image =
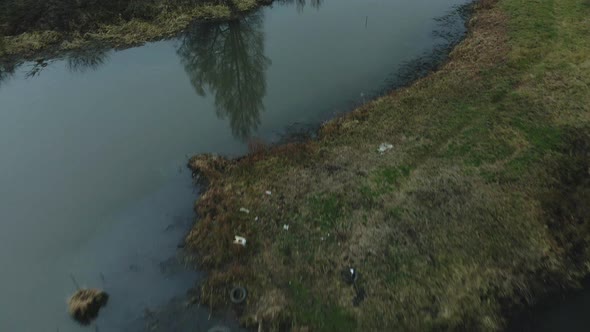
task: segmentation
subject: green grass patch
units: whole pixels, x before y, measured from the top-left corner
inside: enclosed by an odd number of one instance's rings
[[[463,132],[459,139],[449,144],[443,155],[447,158],[452,158],[461,160],[468,165],[478,167],[482,165],[496,162],[508,158],[515,152],[515,148],[511,144],[510,139],[507,135],[489,127],[487,123],[480,123],[479,125],[468,128]]]
[[[325,303],[325,299],[318,299],[313,296],[313,292],[300,282],[291,282],[289,286],[290,294],[294,301],[293,309],[295,321],[301,326],[314,326],[315,330],[328,332],[335,331],[356,331],[356,321],[353,316],[348,313],[341,307],[337,305]]]
[[[376,181],[380,183],[386,184],[390,186],[399,185],[400,181],[409,176],[412,168],[409,166],[402,165],[404,166],[390,167],[385,167],[379,171],[377,177]]]
[[[309,201],[310,215],[311,221],[323,230],[329,230],[334,228],[340,218],[341,218],[347,213],[348,207],[345,200],[343,200],[341,195],[329,193],[327,194],[322,194],[312,197]]]

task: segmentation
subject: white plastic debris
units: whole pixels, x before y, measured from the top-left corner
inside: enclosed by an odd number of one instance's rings
[[[381,155],[382,154],[389,150],[393,148],[393,145],[389,143],[381,143],[379,147],[378,146],[378,151]]]
[[[247,242],[246,238],[239,236],[236,235],[234,240],[233,243],[236,244],[241,245],[245,247]]]
[[[288,224],[284,224],[283,227],[284,230],[287,231],[289,230],[289,225]]]
[[[239,211],[242,212],[246,213],[247,214],[251,213],[250,212],[249,210],[243,207],[241,207]]]
[[[265,195],[269,195],[269,196],[273,194],[271,193],[273,192],[269,191],[264,192],[267,194]]]
[[[223,326],[218,325],[209,329],[207,332],[231,332],[230,328]]]
[[[259,220],[259,218],[257,215],[254,220],[257,221]]]

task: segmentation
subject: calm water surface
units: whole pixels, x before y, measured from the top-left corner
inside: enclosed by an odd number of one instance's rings
[[[508,332],[559,332],[563,331],[572,332],[585,332],[590,330],[590,317],[589,313],[590,303],[590,279],[586,279],[582,284],[582,289],[569,291],[561,294],[555,294],[543,300],[514,319],[509,325],[507,329]]]
[[[197,196],[186,166],[189,155],[208,152],[234,156],[245,153],[248,140],[254,137],[274,143],[293,130],[316,125],[399,82],[396,75],[404,65],[448,42],[447,33],[465,30],[457,15],[440,19],[467,0],[328,0],[274,5],[227,24],[196,24],[178,38],[122,51],[97,50],[36,64],[30,62],[0,75],[0,262],[0,331],[83,331],[66,314],[65,300],[75,289],[73,277],[79,285],[105,288],[112,298],[95,324],[102,331],[142,331],[149,325],[163,331],[205,331],[218,323],[237,330],[230,316],[212,316],[203,308],[181,313],[173,309],[183,307],[182,296],[199,278],[198,273],[182,267],[177,246],[194,220],[193,203]]]

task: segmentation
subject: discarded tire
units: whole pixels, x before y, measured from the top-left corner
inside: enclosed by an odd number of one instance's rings
[[[230,298],[231,302],[235,304],[239,304],[243,302],[246,299],[247,293],[246,289],[243,287],[234,287],[230,292]]]
[[[343,270],[341,274],[344,281],[349,284],[351,285],[355,283],[358,280],[359,274],[354,268],[350,268]]]

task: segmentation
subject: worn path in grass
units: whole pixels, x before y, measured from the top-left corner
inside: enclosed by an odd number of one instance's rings
[[[573,286],[588,272],[590,177],[590,3],[586,0],[502,0],[478,2],[469,24],[470,34],[452,53],[448,63],[428,77],[367,104],[321,128],[318,140],[269,148],[255,147],[250,155],[235,161],[209,155],[194,157],[189,164],[209,184],[196,206],[201,217],[186,240],[201,266],[211,272],[202,287],[201,302],[214,307],[230,306],[228,292],[236,284],[248,288],[247,302],[236,308],[245,324],[271,330],[362,331],[455,329],[496,330],[503,328],[508,314],[550,291]],[[348,285],[341,273],[352,266],[360,272],[355,286]],[[234,234],[247,237],[247,247],[232,244]],[[376,150],[383,141],[394,146],[382,154]],[[249,209],[249,214],[240,211],[240,206]]]

